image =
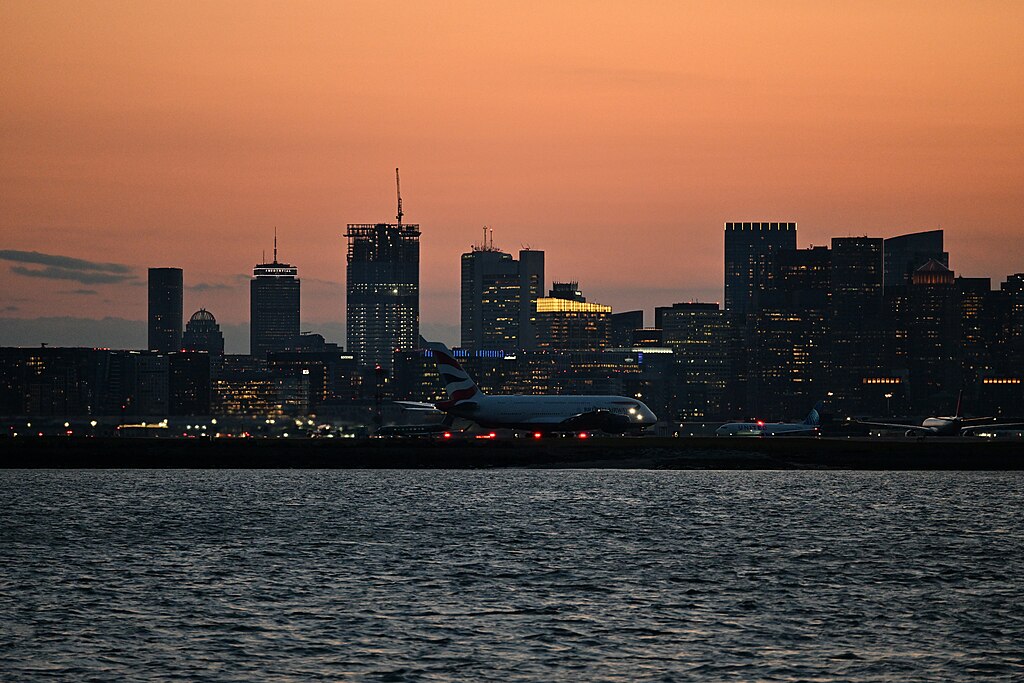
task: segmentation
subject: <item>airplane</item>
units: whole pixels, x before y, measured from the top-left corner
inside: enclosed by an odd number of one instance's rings
[[[820,411],[823,407],[823,402],[819,401],[809,413],[802,423],[768,423],[761,421],[751,423],[737,422],[722,424],[715,432],[715,436],[746,436],[763,437],[787,435],[807,435],[819,433]]]
[[[997,418],[991,416],[987,417],[966,418],[961,415],[962,397],[964,391],[960,390],[958,397],[955,415],[951,416],[938,416],[925,418],[921,425],[915,425],[861,421],[857,420],[858,424],[896,429],[905,429],[905,436],[968,436],[975,430],[986,427],[995,428],[1015,427],[1020,426],[1024,423],[993,423]]]
[[[415,410],[438,410],[451,417],[469,420],[484,428],[507,428],[534,432],[534,436],[562,432],[577,432],[602,431],[615,434],[638,433],[657,422],[657,418],[651,409],[638,399],[621,396],[603,395],[489,395],[482,392],[470,376],[455,359],[447,347],[439,343],[430,343],[425,346],[431,351],[441,377],[444,382],[448,400],[435,403],[396,401],[401,406]]]

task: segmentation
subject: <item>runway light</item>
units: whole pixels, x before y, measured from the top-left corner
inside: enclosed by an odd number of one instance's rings
[[[583,439],[587,439],[589,436],[587,432],[581,432],[578,434],[578,438]]]
[[[534,432],[533,434],[533,438],[536,439],[541,439],[542,437],[542,433],[540,432]]]
[[[446,439],[451,439],[452,437],[452,433],[450,432],[444,432],[443,434],[443,438]]]

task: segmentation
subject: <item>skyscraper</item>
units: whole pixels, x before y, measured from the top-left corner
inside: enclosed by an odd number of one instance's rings
[[[468,350],[503,350],[532,349],[536,346],[535,315],[536,300],[543,295],[544,277],[544,255],[543,251],[521,250],[518,261],[487,242],[485,232],[485,242],[462,255],[461,302],[461,346]]]
[[[830,282],[830,351],[832,370],[830,389],[833,393],[833,410],[849,414],[859,410],[871,410],[878,414],[891,402],[883,397],[892,390],[890,385],[865,382],[869,378],[876,378],[888,374],[888,365],[885,361],[885,336],[883,318],[883,239],[869,237],[832,238],[832,268]]]
[[[754,309],[748,319],[747,331],[748,375],[748,404],[757,415],[778,415],[787,418],[804,414],[825,395],[828,376],[828,309],[831,254],[828,247],[816,247],[808,249],[779,250],[772,254],[764,285],[754,296]]]
[[[540,297],[536,303],[537,337],[538,349],[556,351],[578,350],[597,351],[609,346],[611,306],[588,302],[579,290],[576,282],[566,283],[553,283],[553,288],[548,297]]]
[[[613,313],[610,317],[610,346],[617,348],[625,348],[634,344],[634,333],[644,328],[644,310],[636,310],[618,313]]]
[[[148,349],[164,352],[180,350],[182,335],[183,297],[183,271],[179,268],[149,268],[148,275]]]
[[[961,386],[960,344],[961,326],[960,297],[956,287],[955,274],[938,260],[932,259],[914,271],[907,293],[906,321],[903,325],[907,331],[907,349],[906,364],[909,374],[909,398],[913,410],[930,415],[952,404]]]
[[[270,352],[287,350],[294,345],[300,330],[300,283],[295,266],[277,261],[277,239],[275,234],[273,262],[258,264],[254,267],[253,277],[250,281],[250,355],[264,357]]]
[[[915,271],[933,259],[948,269],[949,263],[949,254],[943,250],[943,230],[933,230],[907,234],[885,239],[884,244],[884,284],[886,288],[910,284]]]
[[[726,222],[725,227],[725,308],[730,317],[742,318],[751,311],[754,294],[768,272],[768,258],[773,252],[783,249],[796,249],[797,224],[793,222]]]
[[[723,400],[724,415],[740,417],[749,415],[747,401],[748,356],[746,352],[751,346],[750,331],[747,318],[754,309],[754,298],[759,289],[765,288],[770,272],[770,257],[774,252],[784,249],[796,249],[797,224],[793,222],[727,222],[725,226],[725,314],[729,327],[729,377]]]
[[[395,350],[417,348],[419,333],[419,225],[403,224],[401,196],[399,191],[397,223],[349,224],[345,235],[348,239],[347,266],[347,302],[346,317],[347,351],[356,353],[364,365],[391,368]]]
[[[729,372],[728,355],[728,326],[724,312],[717,303],[677,303],[670,306],[655,308],[655,325],[663,331],[665,345],[672,348],[679,384],[679,393],[676,403],[676,415],[684,419],[702,419],[718,416],[721,412],[721,404]]]

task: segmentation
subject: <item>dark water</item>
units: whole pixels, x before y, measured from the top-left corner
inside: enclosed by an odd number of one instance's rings
[[[742,680],[808,681],[1024,680],[1024,475],[991,473],[866,473],[567,471],[203,471],[15,472],[0,471],[0,680],[541,680]]]

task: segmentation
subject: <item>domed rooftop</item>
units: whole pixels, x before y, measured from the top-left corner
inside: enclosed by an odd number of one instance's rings
[[[946,273],[951,272],[949,268],[935,259],[931,259],[919,268],[916,272],[921,273]]]
[[[204,308],[201,308],[192,315],[189,322],[205,322],[216,323],[215,316]]]

